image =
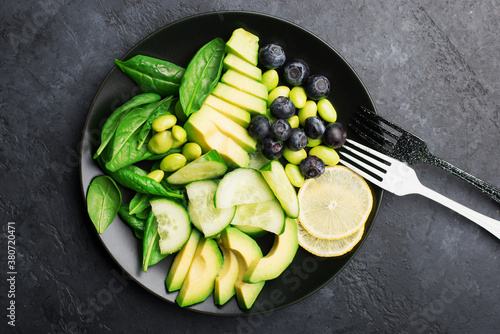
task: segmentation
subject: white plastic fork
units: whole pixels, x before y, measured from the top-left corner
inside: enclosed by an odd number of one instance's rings
[[[343,148],[349,152],[339,151],[341,157],[340,162],[367,180],[384,189],[399,196],[411,194],[419,194],[435,201],[443,205],[467,218],[488,231],[500,240],[500,221],[493,219],[468,208],[448,198],[421,184],[414,170],[407,165],[397,160],[356,142],[352,140],[348,139]]]

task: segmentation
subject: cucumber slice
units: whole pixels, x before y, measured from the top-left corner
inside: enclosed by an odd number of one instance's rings
[[[259,172],[253,169],[244,168],[240,168],[234,170],[223,177],[218,186],[215,196],[215,207],[220,208],[229,208],[236,205],[258,203],[273,200],[275,197],[265,180]]]
[[[265,157],[261,152],[260,149],[258,150],[253,152],[249,154],[250,158],[250,163],[249,168],[255,169],[258,170],[271,161]]]
[[[273,160],[261,168],[260,171],[262,175],[273,192],[278,199],[286,214],[292,218],[297,218],[299,214],[299,204],[296,191],[292,184],[290,182],[285,172],[283,165],[278,160]]]
[[[228,226],[233,218],[236,209],[233,207],[225,209],[217,209],[214,205],[214,196],[217,189],[217,182],[212,180],[207,180],[205,181],[198,181],[190,183],[186,187],[188,198],[188,212],[192,222],[206,237],[213,237],[219,233]]]
[[[211,150],[185,166],[181,168],[167,178],[167,182],[171,184],[186,184],[194,181],[210,179],[216,178],[224,174],[227,170],[227,165],[216,150]]]
[[[268,232],[262,229],[262,228],[250,226],[240,225],[236,225],[233,227],[235,227],[246,234],[253,238],[258,238],[268,233]]]
[[[282,232],[285,222],[285,214],[278,200],[274,199],[273,200],[259,203],[239,205],[236,208],[236,213],[230,225],[239,226],[237,225],[250,226],[256,228],[260,228],[275,234],[279,234]]]
[[[182,206],[175,202],[164,198],[160,198],[151,200],[151,207],[158,224],[159,244],[161,254],[171,254],[180,250],[189,239],[191,231],[191,226],[187,212]]]

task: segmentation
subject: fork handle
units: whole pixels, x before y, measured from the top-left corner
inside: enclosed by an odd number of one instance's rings
[[[479,213],[456,202],[423,185],[419,182],[417,187],[414,192],[424,196],[437,202],[443,205],[467,218],[488,231],[499,239],[500,239],[500,221],[491,218]]]
[[[446,171],[451,173],[465,181],[481,190],[482,192],[490,197],[497,202],[500,203],[500,189],[464,171],[450,163],[443,160],[432,155],[432,158],[428,160],[428,162]]]

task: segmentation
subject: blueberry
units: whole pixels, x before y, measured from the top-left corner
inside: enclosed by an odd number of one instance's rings
[[[276,140],[270,136],[269,136],[265,138],[264,138],[261,143],[261,149],[262,153],[267,159],[272,160],[276,160],[280,158],[281,158],[285,149],[285,145],[281,142]]]
[[[307,78],[304,87],[306,94],[310,99],[315,100],[319,100],[327,97],[330,91],[330,84],[329,79],[322,75],[312,75]]]
[[[299,86],[304,84],[309,75],[309,67],[306,62],[300,59],[295,59],[285,63],[284,69],[284,77],[286,82],[290,85],[295,86]]]
[[[319,117],[315,116],[313,117],[308,117],[305,122],[304,130],[306,135],[310,138],[313,139],[318,139],[322,138],[325,131],[325,126],[323,122]]]
[[[299,128],[292,128],[290,137],[286,140],[286,144],[288,148],[292,151],[298,151],[305,148],[307,146],[308,142],[307,136],[303,130]]]
[[[290,124],[287,120],[283,119],[277,119],[271,126],[271,136],[277,140],[282,141],[283,141],[289,138],[291,134],[291,129],[292,129]]]
[[[299,166],[300,170],[302,174],[305,178],[314,178],[319,176],[324,173],[325,169],[325,165],[323,161],[319,158],[315,156],[308,156],[308,157],[302,160]]]
[[[272,115],[277,118],[280,119],[287,119],[291,117],[295,114],[296,109],[294,103],[288,98],[283,96],[279,96],[275,99],[274,99],[270,106],[270,110]]]
[[[276,44],[268,44],[259,50],[259,61],[265,68],[270,69],[275,69],[283,65],[286,59],[285,53],[282,47]]]
[[[262,139],[269,135],[269,134],[271,130],[271,126],[270,122],[268,118],[262,115],[258,115],[253,118],[252,119],[247,129],[250,135],[255,138],[260,139]]]
[[[347,134],[345,129],[343,125],[338,122],[334,122],[336,123],[331,123],[327,125],[323,137],[323,142],[328,146],[334,148],[338,148],[342,146],[345,142],[347,138]]]

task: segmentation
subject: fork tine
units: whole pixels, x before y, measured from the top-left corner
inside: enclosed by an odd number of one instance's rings
[[[348,146],[344,146],[345,149],[351,152],[357,156],[355,156],[350,154],[346,152],[340,152],[338,153],[347,158],[361,167],[365,168],[365,169],[373,174],[382,178],[386,172],[380,166],[381,162],[378,161],[366,155],[364,155],[357,150],[353,148]],[[374,167],[358,159],[359,157],[378,167]]]
[[[350,139],[347,139],[347,142],[352,145],[357,147],[363,151],[368,153],[379,158],[382,161],[386,161],[389,165],[399,161],[379,152],[359,143]],[[380,165],[380,161],[376,161],[375,159],[369,158],[374,161],[370,161],[376,165]],[[363,159],[366,154],[363,153],[358,150],[359,151],[357,151],[359,155],[363,155]],[[346,149],[353,150],[352,148],[344,146]],[[369,160],[368,157],[365,159]]]
[[[342,148],[356,155],[356,156],[350,154],[339,150],[339,155],[341,156],[340,161],[343,165],[349,168],[371,182],[379,185],[387,171],[385,168],[381,166],[384,162],[389,165],[391,164],[389,160],[391,159],[382,154],[370,149],[367,147],[349,139],[347,141],[348,145],[344,144]],[[382,162],[371,157],[362,152],[363,150],[381,159]],[[372,166],[357,158],[359,157],[372,164]],[[347,161],[343,158],[349,159]]]
[[[381,180],[376,178],[364,171],[353,165],[347,161],[341,158],[340,161],[340,163],[346,167],[347,167],[368,181],[375,184],[380,184]]]
[[[383,127],[378,122],[383,118],[375,114],[369,116],[361,113],[358,113],[354,119],[358,124],[362,124],[368,129],[373,132],[374,135],[378,138],[386,140],[386,139],[380,132],[373,130],[375,129],[379,130],[385,134],[396,140],[400,137],[399,136],[390,131]],[[363,121],[359,120],[360,117]],[[400,132],[402,131],[395,129]],[[387,121],[382,123],[389,122]],[[388,142],[391,143],[393,142]]]
[[[378,132],[367,126],[367,125],[356,118],[352,120],[357,124],[349,124],[349,127],[361,137],[367,141],[374,147],[378,150],[388,154],[389,152],[385,145],[389,146],[393,149],[394,143],[390,141],[385,137]],[[383,130],[380,126],[379,128]]]
[[[407,131],[395,124],[391,122],[377,114],[373,111],[362,106],[360,108],[364,113],[364,114],[374,118],[379,121],[384,123],[390,127],[398,131],[403,134],[409,132]]]

